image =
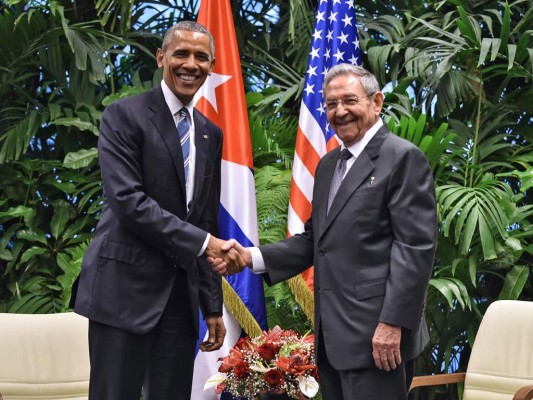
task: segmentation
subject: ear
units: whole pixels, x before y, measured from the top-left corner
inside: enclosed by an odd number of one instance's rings
[[[214,57],[211,61],[208,73],[210,75],[212,72],[215,66],[216,57],[215,59]]]
[[[379,92],[374,93],[372,97],[372,102],[374,110],[376,116],[379,116],[381,112],[383,106],[384,100],[384,96],[382,92],[378,91]]]
[[[157,63],[158,68],[161,68],[163,66],[164,52],[161,48],[158,48],[156,53],[156,57]]]

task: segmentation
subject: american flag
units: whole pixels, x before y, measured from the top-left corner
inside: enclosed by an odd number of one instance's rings
[[[327,122],[322,91],[322,86],[325,75],[330,68],[339,63],[351,63],[358,66],[361,62],[359,42],[357,33],[354,0],[321,0],[317,12],[308,63],[299,118],[299,125],[296,142],[288,217],[288,234],[293,235],[303,231],[305,221],[310,217],[315,170],[320,159],[326,152],[339,145],[334,133]],[[313,272],[312,268],[302,273],[303,277],[311,290],[313,283]]]

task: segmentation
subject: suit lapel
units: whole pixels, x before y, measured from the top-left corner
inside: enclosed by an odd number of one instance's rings
[[[340,145],[325,156],[320,167],[321,178],[316,177],[315,185],[318,185],[316,190],[314,192],[313,204],[317,211],[318,217],[318,232],[322,231],[320,227],[324,227],[326,218],[328,200],[329,192],[333,176],[340,150]]]
[[[325,216],[323,228],[320,232],[320,236],[326,231],[349,200],[357,189],[362,185],[375,168],[374,162],[372,160],[379,156],[379,151],[384,140],[390,133],[384,124],[365,147],[361,154],[357,158],[344,178],[334,199],[329,212],[326,216],[326,211],[320,213]],[[322,194],[325,198],[325,205],[323,210],[327,210],[327,197],[329,193],[329,184],[327,194]],[[338,156],[334,158],[333,169],[334,167]],[[333,171],[329,176],[331,182]]]
[[[195,206],[198,202],[197,200],[202,192],[204,181],[204,175],[209,146],[210,133],[206,128],[206,121],[204,117],[203,119],[195,109],[193,115],[194,115],[195,137],[195,143],[196,153],[195,158],[194,191],[188,214],[191,215]]]
[[[179,137],[176,126],[174,124],[174,120],[166,103],[160,85],[152,91],[153,95],[153,100],[149,106],[153,113],[151,120],[157,130],[162,138],[172,158],[175,170],[179,178],[184,199],[186,202],[185,176],[183,162],[183,157]]]

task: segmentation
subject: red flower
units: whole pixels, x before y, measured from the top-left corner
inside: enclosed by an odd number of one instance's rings
[[[256,349],[258,353],[263,359],[267,361],[271,361],[274,358],[277,351],[271,342],[265,342]]]
[[[304,342],[314,344],[314,340],[315,338],[314,334],[310,334],[308,335],[304,338],[301,340]]]
[[[234,348],[241,350],[247,350],[251,348],[253,348],[252,342],[251,342],[249,337],[243,337],[245,338],[240,338],[234,346]]]
[[[265,382],[266,381],[269,385],[274,386],[278,386],[285,382],[284,381],[283,374],[277,369],[271,369],[264,373]]]
[[[318,369],[315,365],[311,371],[311,375],[318,383],[319,381],[319,376]]]
[[[248,376],[250,372],[249,364],[246,362],[242,362],[236,366],[234,370],[234,374],[236,378],[240,379],[244,378]]]
[[[316,367],[313,365],[309,365],[308,361],[308,357],[309,356],[297,349],[291,353],[290,358],[286,357],[279,357],[276,365],[284,372],[296,375],[303,375],[306,371],[311,370]]]
[[[234,348],[230,349],[229,355],[225,357],[222,359],[222,363],[219,368],[218,371],[223,373],[227,373],[231,371],[239,364],[243,362],[243,358],[242,353]]]

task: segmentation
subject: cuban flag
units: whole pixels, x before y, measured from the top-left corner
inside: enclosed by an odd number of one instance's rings
[[[197,21],[205,26],[213,35],[215,43],[215,68],[195,98],[197,108],[223,130],[224,139],[222,161],[222,173],[221,200],[219,212],[219,227],[221,237],[225,239],[234,238],[244,246],[258,246],[258,234],[255,189],[253,171],[253,157],[240,60],[232,14],[229,0],[202,0]],[[207,353],[198,352],[195,362],[191,400],[208,400],[217,399],[214,388],[204,391],[204,385],[209,377],[216,373],[219,365],[218,358],[225,357],[244,331],[253,338],[267,328],[266,315],[262,278],[246,269],[243,272],[223,279],[224,299],[224,319],[227,331],[224,345],[219,351]],[[201,338],[205,339],[206,327],[202,323]]]
[[[325,153],[339,145],[337,138],[327,122],[322,87],[325,75],[330,68],[339,63],[361,64],[360,49],[356,24],[356,18],[353,0],[320,0],[316,16],[304,85],[295,150],[288,216],[288,236],[303,232],[305,222],[311,215],[312,195],[315,171],[319,161]],[[298,291],[295,296],[308,316],[312,318],[312,307],[305,307],[313,304],[313,287],[314,271],[312,267],[290,282],[291,289]]]

